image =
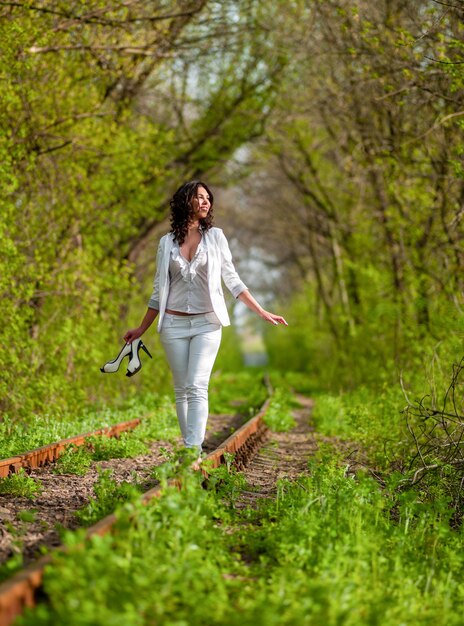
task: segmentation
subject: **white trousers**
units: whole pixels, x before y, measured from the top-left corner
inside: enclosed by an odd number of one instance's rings
[[[222,329],[214,313],[184,316],[174,315],[166,313],[163,320],[160,336],[173,377],[177,415],[182,436],[186,447],[195,448],[200,452],[205,435],[208,413],[208,386],[211,373],[220,345]]]

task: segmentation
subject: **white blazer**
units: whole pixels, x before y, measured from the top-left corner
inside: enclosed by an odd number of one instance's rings
[[[232,257],[226,237],[220,228],[213,227],[203,235],[208,255],[208,284],[210,297],[214,312],[223,326],[230,326],[230,320],[225,302],[221,284],[221,276],[229,290],[236,299],[240,293],[248,289],[246,285],[242,282],[232,262]],[[165,312],[170,285],[169,276],[169,261],[174,241],[174,237],[171,232],[161,238],[158,249],[156,263],[156,270],[152,294],[147,307],[160,310],[157,329],[160,332]]]

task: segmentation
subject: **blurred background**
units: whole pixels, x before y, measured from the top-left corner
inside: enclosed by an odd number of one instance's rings
[[[0,408],[3,416],[21,420],[32,413],[73,411],[84,404],[115,404],[145,390],[169,390],[170,378],[154,325],[143,338],[154,357],[135,378],[102,375],[98,368],[120,352],[124,331],[139,324],[151,293],[158,239],[169,230],[169,198],[184,181],[199,178],[210,184],[215,194],[216,225],[225,230],[241,277],[262,304],[287,318],[290,327],[270,327],[229,299],[234,324],[226,330],[215,370],[226,372],[259,365],[281,372],[299,372],[307,390],[342,391],[364,386],[374,389],[405,387],[446,375],[463,353],[464,84],[463,1],[368,0],[229,0],[86,0],[17,1],[0,1],[1,132],[0,260],[1,326]]]

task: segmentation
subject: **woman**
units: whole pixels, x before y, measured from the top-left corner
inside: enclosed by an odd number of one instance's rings
[[[158,331],[173,375],[177,414],[185,447],[198,449],[199,454],[204,439],[208,414],[208,384],[221,339],[221,328],[230,324],[221,284],[221,276],[231,293],[264,319],[273,324],[287,324],[284,318],[264,310],[253,297],[235,270],[227,241],[221,229],[213,227],[213,196],[208,186],[200,181],[191,181],[178,188],[171,201],[171,231],[161,239],[158,249],[153,293],[148,304],[148,309],[139,327],[127,331],[123,338],[128,344],[141,336],[158,316]]]

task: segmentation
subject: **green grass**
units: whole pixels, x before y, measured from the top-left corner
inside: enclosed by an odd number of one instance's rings
[[[338,437],[357,442],[368,454],[371,463],[382,469],[388,469],[392,463],[400,461],[409,455],[411,448],[411,440],[407,431],[402,409],[406,403],[399,387],[384,386],[380,390],[367,387],[360,387],[354,390],[336,394],[320,392],[314,395],[315,405],[312,413],[316,431],[325,435]]]
[[[56,463],[53,471],[58,474],[70,474],[84,475],[93,462],[118,458],[132,458],[149,453],[148,443],[155,440],[174,441],[179,435],[175,409],[169,398],[165,397],[157,400],[157,409],[143,419],[142,423],[133,430],[122,432],[118,437],[108,437],[104,435],[92,436],[88,438],[83,446],[70,445]]]
[[[84,507],[75,513],[77,518],[83,526],[90,526],[114,511],[120,504],[128,500],[133,499],[140,495],[140,490],[137,485],[126,482],[117,483],[111,476],[111,470],[100,470],[97,482],[94,485],[94,495]]]
[[[209,407],[210,413],[240,413],[252,415],[261,407],[267,397],[268,393],[263,380],[264,372],[256,369],[244,369],[238,372],[218,374],[213,375],[210,382],[209,391]]]
[[[56,474],[66,474],[85,475],[93,462],[93,457],[91,452],[87,446],[76,446],[72,444],[65,449],[65,450],[55,463],[52,471]]]
[[[274,432],[284,432],[292,429],[296,423],[291,413],[292,408],[296,407],[296,404],[288,390],[281,388],[276,388],[272,394],[268,408],[264,415],[263,419],[266,425]]]
[[[10,578],[20,570],[24,567],[24,561],[22,551],[19,547],[17,551],[4,563],[0,564],[0,583]]]
[[[35,415],[23,422],[13,421],[6,418],[0,422],[0,458],[7,458],[65,438],[107,427],[113,424],[145,416],[142,423],[133,433],[122,434],[119,439],[98,438],[94,439],[95,459],[133,457],[146,452],[146,443],[155,440],[172,441],[180,435],[172,396],[146,393],[128,401],[121,409],[94,410],[89,408],[79,414],[59,415]],[[251,415],[261,406],[267,396],[267,392],[262,380],[263,373],[252,370],[245,370],[238,373],[214,374],[210,386],[210,413],[235,413],[239,412]],[[67,470],[63,462],[63,472],[67,474],[73,463],[78,471],[83,459],[71,460],[73,453],[69,452]]]
[[[258,511],[235,512],[230,506],[231,495],[240,483],[233,473],[229,481],[223,467],[215,480],[220,489],[203,490],[200,476],[184,475],[184,491],[168,487],[161,498],[145,506],[130,500],[120,508],[117,530],[112,536],[94,537],[85,552],[79,544],[83,534],[67,534],[68,553],[54,557],[56,565],[47,569],[44,585],[50,599],[18,623],[37,626],[53,623],[100,626],[110,624],[132,626],[180,624],[229,626],[399,626],[459,626],[462,622],[464,559],[461,533],[449,529],[447,504],[423,505],[414,491],[397,492],[394,482],[383,491],[373,479],[362,474],[354,481],[327,456],[313,461],[310,476],[300,477],[296,483],[281,482],[277,501],[264,501]]]
[[[31,626],[62,622],[74,626],[104,626],[111,624],[128,626],[175,625],[267,626],[461,626],[464,583],[463,530],[452,529],[450,501],[439,492],[433,501],[407,485],[400,474],[384,472],[386,482],[382,487],[368,475],[347,476],[334,449],[327,445],[310,462],[310,473],[293,482],[280,481],[276,501],[263,500],[256,510],[237,511],[234,504],[241,489],[247,488],[243,475],[235,471],[230,463],[212,472],[208,490],[202,489],[202,477],[183,470],[174,454],[158,475],[164,485],[164,496],[144,507],[139,503],[136,488],[118,485],[104,472],[95,487],[95,497],[80,514],[83,523],[91,524],[119,504],[117,529],[113,535],[91,539],[89,551],[81,548],[82,534],[66,534],[69,553],[55,556],[56,567],[49,569],[44,580],[49,602],[28,613],[20,623]],[[397,391],[384,388],[383,392],[363,388],[338,396],[320,393],[316,399],[315,422],[319,432],[361,442],[373,459],[381,459],[386,450],[392,458],[406,445]],[[273,394],[269,415],[276,430],[291,428],[292,398],[285,383]],[[184,490],[165,487],[170,473],[181,470]],[[234,396],[232,377],[219,398],[224,407]],[[237,379],[237,388],[258,389],[252,377]]]
[[[32,523],[36,520],[37,514],[37,510],[32,509],[34,510],[24,510],[18,511],[17,516],[16,514],[17,519],[23,522],[28,523]]]
[[[0,494],[5,495],[10,495],[32,499],[41,493],[42,489],[41,483],[33,478],[27,475],[23,469],[21,468],[18,472],[7,477],[0,479]]]
[[[147,394],[137,397],[127,402],[124,407],[117,409],[96,410],[88,409],[79,414],[67,415],[36,415],[24,422],[12,421],[7,418],[0,422],[0,458],[7,458],[50,443],[69,437],[107,427],[117,423],[146,416],[146,420],[138,429],[147,440],[160,439],[171,440],[179,434],[172,399],[167,395]]]
[[[92,437],[88,439],[86,444],[92,452],[92,458],[97,461],[106,460],[117,458],[133,458],[147,453],[149,449],[145,442],[141,439],[141,434],[136,431],[131,432],[123,432],[117,437]]]

